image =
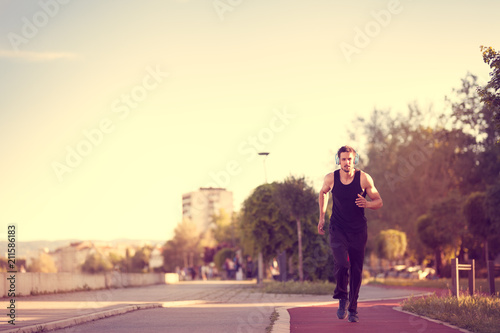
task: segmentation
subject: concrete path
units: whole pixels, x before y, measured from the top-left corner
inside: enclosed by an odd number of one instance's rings
[[[22,297],[16,298],[16,326],[9,325],[6,308],[8,299],[1,299],[4,314],[0,327],[0,332],[39,332],[66,328],[64,332],[85,332],[94,331],[87,323],[95,320],[121,315],[116,320],[126,327],[137,321],[133,318],[157,318],[160,313],[165,316],[159,324],[170,332],[193,332],[197,331],[230,332],[264,332],[269,323],[270,316],[276,309],[281,316],[274,326],[273,332],[310,332],[313,327],[315,332],[330,331],[337,325],[348,325],[347,321],[340,321],[335,317],[337,301],[328,296],[264,294],[253,290],[254,281],[213,281],[201,282],[182,282],[178,284],[72,293]],[[373,321],[378,321],[382,328],[393,322],[407,322],[411,329],[401,329],[396,332],[417,332],[421,324],[408,314],[403,314],[392,309],[402,299],[412,295],[422,295],[429,291],[362,286],[359,309],[361,322],[357,324],[357,328],[367,327],[374,328]],[[395,301],[377,303],[369,300],[399,299]],[[110,319],[105,319],[94,322],[95,326]],[[154,326],[147,331],[155,332]],[[385,328],[385,332],[393,332]],[[354,332],[349,325],[350,332]],[[226,318],[229,313],[231,318]]]
[[[248,331],[263,331],[269,324],[269,319],[275,308],[280,307],[306,305],[324,300],[325,296],[279,295],[273,294],[264,294],[253,290],[256,281],[213,281],[201,282],[182,282],[177,284],[148,286],[148,287],[118,289],[23,297],[16,298],[16,315],[15,326],[7,324],[7,308],[8,299],[1,299],[3,311],[0,327],[0,332],[34,332],[45,331],[69,327],[95,320],[126,313],[140,309],[169,308],[182,309],[187,312],[192,312],[194,307],[221,307],[242,308],[244,311],[234,316],[235,332],[239,327]],[[190,322],[181,323],[189,329]],[[197,319],[196,315],[192,315],[193,320]]]

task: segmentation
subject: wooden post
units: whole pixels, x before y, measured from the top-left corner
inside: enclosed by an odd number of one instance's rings
[[[470,261],[470,266],[471,268],[468,274],[469,280],[469,292],[471,296],[473,296],[475,291],[475,260],[473,259],[471,260]]]
[[[286,251],[282,251],[278,256],[278,263],[280,274],[280,281],[282,282],[286,282],[287,280],[287,270],[286,255]]]
[[[494,261],[490,260],[487,262],[488,280],[490,295],[495,295],[495,265]]]
[[[451,274],[452,290],[451,288],[452,295],[458,297],[459,293],[459,275],[458,262],[458,258],[453,258],[455,259],[451,259]]]
[[[475,290],[475,260],[470,260],[470,264],[459,264],[458,259],[459,258],[455,258],[451,260],[452,289],[452,295],[458,297],[459,297],[459,270],[465,270],[469,271],[468,278],[469,294],[473,297]]]

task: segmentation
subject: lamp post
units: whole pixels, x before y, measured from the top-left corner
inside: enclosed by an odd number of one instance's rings
[[[259,251],[258,256],[258,277],[257,282],[258,284],[262,284],[263,280],[263,274],[264,270],[263,265],[263,258],[262,251]],[[258,155],[263,156],[264,172],[265,180],[265,184],[267,184],[267,174],[265,161],[267,157],[269,154],[269,152],[259,152]]]
[[[259,152],[258,155],[263,156],[264,156],[263,160],[264,168],[265,184],[267,184],[267,175],[266,166],[265,162],[267,157],[269,154],[269,152]]]

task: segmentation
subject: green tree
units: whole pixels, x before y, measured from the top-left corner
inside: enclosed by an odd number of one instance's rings
[[[442,260],[445,250],[450,247],[454,249],[455,256],[459,256],[458,249],[462,250],[463,240],[467,230],[465,220],[462,214],[457,214],[457,212],[461,212],[462,202],[458,195],[451,195],[433,204],[428,213],[417,218],[417,232],[420,239],[427,247],[434,251],[435,259],[436,271],[438,275],[443,276],[442,266],[443,266]]]
[[[241,217],[239,221],[239,228],[241,244],[245,253],[256,257],[259,252],[262,252],[264,261],[269,261],[279,253],[285,250],[291,249],[296,239],[292,220],[280,210],[274,199],[274,193],[278,187],[277,183],[259,185],[244,202],[242,208]]]
[[[318,207],[317,196],[313,189],[306,181],[304,177],[298,178],[291,176],[286,178],[283,183],[278,184],[274,197],[281,211],[295,221],[296,225],[298,244],[298,266],[299,278],[301,282],[304,280],[303,265],[302,222],[307,216],[316,212]]]
[[[486,194],[485,192],[472,192],[468,197],[463,208],[464,215],[466,219],[468,224],[468,228],[473,235],[478,238],[484,243],[485,249],[485,261],[488,262],[488,239],[491,234],[493,230],[491,220],[488,215],[485,204]]]
[[[468,165],[468,170],[473,169],[469,146],[473,142],[472,137],[457,130],[434,129],[428,125],[441,120],[432,115],[431,110],[423,111],[414,103],[408,107],[408,114],[392,116],[387,112],[376,110],[372,113],[370,121],[359,120],[359,124],[364,127],[368,143],[366,152],[363,156],[363,169],[367,171],[375,181],[377,188],[384,198],[384,204],[387,209],[374,211],[368,210],[365,213],[369,221],[377,221],[369,224],[369,239],[375,239],[381,229],[396,229],[405,232],[409,240],[409,254],[414,257],[420,254],[415,224],[419,216],[427,213],[431,206],[461,184],[466,176],[462,169]]]
[[[187,267],[193,265],[198,265],[203,251],[200,242],[202,236],[194,223],[188,219],[184,219],[181,223],[178,224],[174,231],[174,237],[165,244],[163,252],[164,260],[164,269],[168,272],[175,272],[177,267]]]
[[[491,244],[489,250],[491,250],[493,255],[497,255],[500,251],[500,176],[496,182],[487,189],[486,194],[485,202],[486,210],[488,216],[491,222],[491,232],[489,236],[489,244]]]
[[[449,119],[454,128],[459,129],[472,135],[478,139],[478,143],[482,146],[491,146],[495,143],[496,130],[494,125],[491,121],[494,111],[490,106],[482,102],[478,87],[477,76],[471,73],[467,73],[465,77],[461,80],[461,86],[452,90],[454,95],[446,98],[451,108],[451,114]]]
[[[137,251],[135,253],[130,260],[130,267],[132,272],[147,272],[149,268],[149,263],[151,255],[152,250],[151,246],[146,245],[141,248]]]
[[[110,252],[108,258],[114,269],[116,269],[123,272],[126,271],[127,267],[127,264],[125,258],[114,252]]]
[[[377,237],[376,242],[376,251],[379,258],[388,259],[386,260],[393,261],[402,258],[405,253],[407,245],[407,239],[405,233],[394,229],[388,229],[386,230],[382,230]]]
[[[373,239],[382,229],[396,229],[405,232],[408,238],[408,253],[411,258],[417,258],[421,261],[425,256],[426,245],[422,241],[418,234],[417,222],[420,216],[427,214],[436,220],[444,219],[458,223],[451,232],[452,242],[446,246],[454,246],[459,255],[470,250],[469,246],[478,246],[476,242],[465,235],[466,225],[460,214],[461,206],[454,213],[449,207],[433,207],[434,214],[430,209],[445,198],[449,199],[448,206],[453,201],[452,196],[466,196],[475,191],[485,192],[494,180],[498,179],[500,174],[500,145],[496,144],[499,138],[499,128],[493,125],[492,118],[498,118],[498,105],[494,104],[498,96],[499,68],[498,53],[490,48],[483,49],[484,58],[493,70],[489,84],[483,89],[478,89],[477,77],[469,72],[462,80],[460,87],[453,90],[453,95],[447,98],[450,112],[436,112],[431,109],[423,110],[415,103],[409,105],[406,114],[393,114],[388,111],[374,110],[368,119],[360,118],[353,124],[357,131],[351,133],[351,138],[354,142],[364,136],[365,142],[362,157],[362,168],[370,173],[383,197],[386,209],[366,212],[367,219],[376,222],[369,224],[369,239]],[[369,249],[377,248],[375,244],[369,243]]]
[[[215,215],[213,218],[214,221],[213,236],[215,240],[218,244],[226,243],[231,244],[232,247],[236,246],[238,242],[237,231],[237,227],[236,214],[233,214],[233,216],[229,216],[224,209],[220,209],[219,214]]]
[[[236,252],[235,251],[229,248],[224,248],[220,250],[214,255],[214,263],[218,269],[220,271],[224,270],[224,264],[226,259],[228,258],[232,261],[236,254]]]
[[[431,208],[429,212],[436,224],[436,231],[446,234],[446,238],[450,241],[444,243],[453,247],[456,257],[460,256],[463,249],[463,241],[464,237],[467,233],[467,226],[465,218],[461,212],[464,203],[462,198],[458,192],[454,191],[448,194],[445,198],[435,203]]]
[[[453,90],[456,96],[453,98],[446,98],[450,103],[451,108],[450,123],[454,131],[470,134],[475,140],[468,145],[459,146],[468,150],[467,155],[469,159],[467,163],[456,167],[455,170],[461,170],[463,178],[462,185],[463,192],[467,194],[476,191],[485,191],[486,187],[490,185],[491,179],[496,179],[500,171],[500,147],[494,143],[498,141],[500,132],[493,119],[498,116],[498,110],[499,106],[492,102],[496,93],[490,88],[480,88],[476,76],[469,73],[462,81],[462,87]],[[489,102],[485,101],[486,96],[490,96]]]
[[[106,272],[112,270],[113,266],[110,261],[105,258],[102,254],[98,252],[93,252],[95,253],[88,254],[85,261],[81,267],[82,272],[93,274]]]
[[[283,183],[263,184],[256,188],[243,204],[239,221],[240,240],[244,253],[255,256],[261,251],[266,262],[272,259],[285,250],[290,263],[289,269],[298,266],[298,236],[296,227],[297,221],[279,203],[277,191]],[[310,198],[311,212],[301,218],[303,263],[303,279],[312,280],[320,279],[333,281],[333,260],[330,255],[330,249],[327,237],[318,235],[317,230],[318,204],[316,200],[317,196],[301,177],[305,196]]]
[[[444,244],[450,243],[450,239],[446,236],[449,234],[444,233],[439,229],[434,220],[431,216],[427,215],[423,215],[418,218],[417,223],[418,236],[419,236],[423,244],[430,248],[434,252],[435,260],[436,273],[440,276],[442,275],[442,253]]]
[[[317,231],[318,217],[318,212],[315,212],[307,216],[302,220],[303,236],[303,253],[304,259],[303,263],[304,277],[305,280],[318,280],[335,282],[334,271],[334,263],[329,242],[329,237],[325,235],[319,235]]]
[[[493,123],[492,125],[496,127],[497,132],[500,131],[500,53],[491,47],[480,46],[483,57],[483,61],[491,67],[492,71],[490,74],[491,78],[485,87],[479,87],[478,92],[482,102],[489,108],[492,110],[492,117]],[[500,138],[497,136],[497,144],[500,143]]]

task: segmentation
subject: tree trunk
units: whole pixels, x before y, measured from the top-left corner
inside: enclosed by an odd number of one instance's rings
[[[438,248],[436,248],[435,251],[436,269],[436,274],[438,277],[442,277],[442,265],[441,250]]]
[[[282,251],[282,252],[277,254],[277,258],[280,275],[280,281],[282,282],[286,282],[287,280],[287,270],[286,255],[286,251]]]
[[[298,245],[298,270],[300,282],[304,282],[303,269],[303,263],[302,244],[302,240],[301,223],[300,219],[297,218],[296,223],[297,221],[297,225]]]
[[[488,265],[489,257],[489,248],[488,239],[485,239],[485,255],[486,265]]]
[[[263,261],[263,256],[262,251],[259,251],[258,256],[258,269],[257,282],[259,285],[263,283],[264,274]]]
[[[294,272],[293,258],[291,254],[288,258],[288,274],[291,276],[293,276]]]

